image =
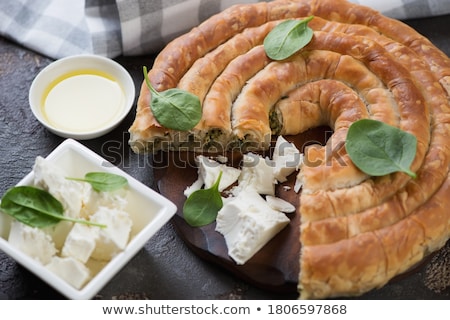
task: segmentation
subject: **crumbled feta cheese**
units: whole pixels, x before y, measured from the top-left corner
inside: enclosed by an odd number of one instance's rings
[[[254,189],[245,189],[235,198],[225,204],[219,212],[216,221],[216,230],[224,235],[228,250],[228,254],[237,264],[241,265],[246,262],[291,221],[282,213],[272,209],[262,197]]]
[[[216,158],[217,161],[223,164],[226,164],[228,161],[228,157],[222,155],[218,155]]]
[[[56,256],[52,258],[50,263],[46,265],[46,268],[60,277],[68,283],[77,289],[81,289],[84,285],[90,278],[90,272],[88,268],[81,262],[71,257],[67,257],[63,258]]]
[[[241,170],[235,168],[219,162],[213,160],[203,156],[197,156],[200,163],[199,170],[200,174],[202,177],[206,188],[210,188],[216,182],[221,171],[222,171],[222,175],[221,180],[219,184],[219,191],[222,191],[237,181],[240,174],[241,174]]]
[[[188,197],[194,192],[201,189],[204,184],[203,178],[200,176],[198,176],[197,180],[190,186],[189,186],[185,189],[184,194],[187,198]]]
[[[224,198],[223,207],[219,212],[216,221],[216,230],[224,235],[229,255],[239,264],[243,264],[252,256],[290,221],[284,214],[295,212],[295,206],[288,202],[275,196],[275,184],[287,181],[288,176],[300,169],[303,162],[303,156],[293,143],[288,142],[284,137],[279,136],[276,142],[272,160],[250,152],[244,155],[240,174],[237,179],[238,184],[227,190],[231,196]],[[208,188],[216,181],[221,169],[230,167],[201,155],[196,158],[198,166],[198,179],[190,186],[185,189],[184,193],[187,197],[195,191],[203,187]],[[298,175],[294,188],[295,192],[299,192],[302,185]],[[291,186],[282,186],[285,191],[291,190]],[[222,191],[227,187],[220,186],[218,190]],[[234,180],[226,186],[232,185],[236,180]],[[265,195],[265,200],[259,195]],[[234,174],[238,174],[237,168]]]
[[[41,229],[28,226],[20,222],[14,220],[11,224],[11,228],[8,239],[9,243],[31,257],[35,259],[44,265],[50,262],[52,258],[57,252],[53,241],[51,237]]]
[[[100,260],[109,260],[115,256],[115,255],[124,250],[128,242],[132,225],[132,221],[128,213],[122,210],[104,207],[100,207],[98,211],[90,217],[90,221],[106,225],[106,228],[99,228],[99,233],[96,241],[96,245],[91,257]]]
[[[284,137],[280,135],[277,139],[272,157],[274,164],[274,175],[275,179],[279,182],[283,182],[287,181],[287,177],[294,172],[298,170],[303,160],[303,156],[293,143],[288,142]]]
[[[222,163],[221,163],[202,155],[198,155],[196,159],[198,166],[198,175],[201,180],[199,181],[203,181],[205,189],[211,188],[214,183],[216,182],[221,171],[222,171],[222,175],[221,180],[219,184],[219,191],[221,192],[237,181],[240,174],[241,174],[241,170],[235,168]]]
[[[297,194],[303,186],[303,182],[301,177],[299,173],[296,178],[296,180],[294,186],[294,190]]]
[[[243,165],[241,170],[241,174],[238,181],[238,186],[233,194],[237,194],[243,190],[249,188],[256,190],[259,194],[263,194],[274,195],[275,191],[273,169],[269,159],[253,153],[249,153],[244,155],[243,160]]]
[[[268,195],[267,197],[266,195],[266,200],[268,204],[272,209],[286,213],[292,213],[296,210],[295,206],[285,200],[278,197],[276,197]]]

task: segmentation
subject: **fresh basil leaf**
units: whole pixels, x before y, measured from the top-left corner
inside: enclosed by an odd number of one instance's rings
[[[211,188],[198,190],[192,193],[185,202],[183,208],[183,215],[185,220],[190,226],[197,227],[203,226],[212,223],[216,219],[218,212],[222,207],[223,203],[221,195],[218,189],[222,174],[221,170],[217,180]]]
[[[293,55],[309,43],[313,36],[313,30],[308,26],[308,22],[312,20],[315,17],[311,16],[302,20],[287,20],[282,22],[272,29],[265,38],[263,43],[265,51],[268,57],[274,60],[283,60]]]
[[[187,91],[174,88],[159,92],[154,89],[150,82],[148,76],[147,69],[144,65],[144,75],[146,83],[151,92],[151,99],[150,108],[157,121],[163,126],[170,129],[182,131],[186,131],[196,127],[202,116],[202,109],[200,99],[195,95]]]
[[[101,192],[100,191],[108,192],[117,190],[127,185],[127,179],[119,175],[114,174],[105,172],[90,172],[85,175],[84,179],[78,178],[68,178],[66,179],[85,182],[90,183],[94,190]]]
[[[3,211],[17,220],[32,227],[42,228],[54,225],[63,220],[90,225],[105,227],[104,225],[94,223],[84,220],[70,218],[63,215],[64,210],[62,205],[58,200],[45,190],[29,186],[18,186],[8,190],[2,198],[0,206]]]
[[[349,128],[346,140],[346,149],[353,163],[361,170],[367,174],[373,176],[381,176],[400,171],[405,173],[414,178],[417,175],[409,169],[416,155],[417,144],[417,140],[415,136],[398,128],[389,125],[380,121],[369,119],[363,119],[353,123]]]

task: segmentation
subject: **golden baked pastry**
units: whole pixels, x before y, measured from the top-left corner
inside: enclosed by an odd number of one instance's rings
[[[190,132],[178,132],[164,128],[154,118],[149,107],[150,95],[147,85],[143,84],[138,102],[136,119],[130,129],[130,145],[134,151],[141,152],[188,147],[196,140],[204,147],[222,146],[226,149],[247,146],[259,149],[267,149],[272,135],[295,135],[316,126],[327,125],[334,130],[326,146],[314,146],[306,149],[307,157],[320,165],[303,165],[298,177],[303,184],[298,212],[301,216],[299,298],[322,298],[334,296],[357,295],[385,284],[395,276],[409,269],[430,253],[442,247],[450,237],[450,183],[449,172],[450,150],[446,140],[450,133],[450,59],[423,36],[401,22],[386,17],[371,9],[342,0],[278,0],[247,5],[236,5],[212,17],[186,34],[174,40],[158,55],[149,74],[150,83],[159,91],[177,87],[195,93],[202,102],[202,120]],[[346,153],[344,144],[349,125],[363,117],[379,120],[413,134],[417,139],[417,152],[411,168],[418,176],[414,179],[403,173],[395,173],[380,177],[370,177],[358,170]],[[302,18],[315,15],[309,26],[315,31],[312,41],[292,57],[281,61],[272,61],[265,54],[262,43],[267,33],[283,20]]]

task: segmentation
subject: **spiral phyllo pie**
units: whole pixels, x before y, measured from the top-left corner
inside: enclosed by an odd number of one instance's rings
[[[136,118],[130,129],[130,146],[137,152],[199,147],[203,150],[217,149],[226,150],[266,150],[275,135],[295,135],[317,126],[327,125],[334,131],[325,145],[306,149],[305,159],[314,159],[316,165],[303,165],[297,177],[302,184],[298,212],[301,217],[299,293],[301,298],[321,298],[333,296],[356,295],[386,284],[390,279],[412,267],[427,255],[443,246],[450,236],[450,184],[448,175],[450,150],[446,140],[450,133],[450,59],[424,37],[403,23],[386,17],[371,9],[341,0],[303,0],[293,1],[279,0],[246,5],[236,5],[212,17],[167,45],[157,57],[148,75],[151,83],[158,92],[177,87],[199,96],[202,107],[202,119],[191,131],[176,131],[162,127],[151,114],[149,88],[143,83],[138,102]],[[416,179],[399,172],[377,177],[370,176],[360,171],[352,162],[345,149],[345,141],[350,124],[365,118],[378,120],[412,134],[417,138],[417,150],[411,169],[417,174]],[[311,42],[291,57],[275,62],[266,56],[263,45],[264,38],[277,25],[287,19],[302,19],[311,15],[315,17],[308,24],[315,31]]]

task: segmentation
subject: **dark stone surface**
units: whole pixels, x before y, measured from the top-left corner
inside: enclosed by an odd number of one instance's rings
[[[191,252],[179,238],[169,223],[157,233],[145,246],[97,295],[95,299],[294,299],[297,295],[280,295],[255,288],[238,279],[216,266],[202,260]],[[13,43],[6,39],[0,37],[0,195],[15,184],[30,171],[36,156],[47,156],[63,139],[50,133],[35,120],[28,106],[28,90],[33,79],[51,60]],[[378,290],[370,292],[359,298],[365,299],[450,299],[449,275],[450,265],[449,259],[450,243],[445,247],[427,264]],[[128,129],[134,118],[133,110],[121,125],[109,135],[102,138],[80,142],[123,169],[142,182],[154,187],[151,157],[134,154],[128,147]],[[0,299],[65,299],[61,295],[0,251]],[[450,15],[432,18],[412,20],[407,22],[430,40],[450,56]],[[122,57],[117,59],[133,76],[138,91],[142,80],[142,65],[151,66],[152,56]],[[447,279],[447,283],[436,284],[436,279]]]

